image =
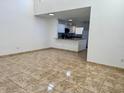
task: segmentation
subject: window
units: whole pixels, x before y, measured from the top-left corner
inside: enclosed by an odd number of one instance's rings
[[[75,34],[83,34],[84,27],[77,27],[76,30]]]

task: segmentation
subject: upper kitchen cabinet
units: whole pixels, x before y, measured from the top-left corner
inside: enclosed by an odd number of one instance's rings
[[[48,13],[61,11],[73,9],[87,7],[88,7],[92,4],[90,4],[90,0],[34,0],[34,11],[35,15],[43,14],[47,14]]]

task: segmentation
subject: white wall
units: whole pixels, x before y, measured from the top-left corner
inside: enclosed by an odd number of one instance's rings
[[[90,29],[89,42],[88,57],[88,61],[94,62],[107,65],[120,67],[124,68],[124,62],[121,62],[122,59],[124,59],[124,37],[124,10],[123,12],[124,6],[124,0],[54,0],[50,1],[46,0],[40,5],[42,5],[40,9],[40,10],[35,11],[36,14],[41,13],[41,14],[58,11],[64,10],[68,10],[74,8],[84,7],[87,6],[91,6],[91,14]],[[54,34],[56,34],[55,32]]]
[[[32,50],[45,48],[49,47],[48,32],[47,27],[48,29],[48,21],[45,19],[37,18],[33,16],[33,0],[0,0],[0,35],[0,55],[5,55],[15,53]]]
[[[36,15],[39,14],[43,14],[53,12],[67,10],[72,9],[85,7],[90,6],[90,0],[34,0],[35,2],[35,6],[36,4],[34,11],[35,9],[35,13]]]
[[[40,5],[40,10],[35,11],[36,13],[39,11],[39,13],[46,13],[58,11],[62,10],[66,10],[74,8],[78,8],[82,7],[89,6],[89,5],[91,1],[91,18],[89,42],[88,57],[88,61],[96,62],[97,63],[120,67],[124,68],[124,63],[120,62],[121,59],[124,59],[124,29],[124,10],[123,12],[124,6],[124,0],[53,0],[47,1],[49,0],[44,0],[44,2],[41,7]],[[48,20],[48,22],[44,19],[35,18],[33,15],[33,2],[30,0],[1,0],[0,3],[0,13],[1,11],[0,18],[0,55],[3,55],[25,51],[49,47],[49,43],[48,40],[54,40],[49,38],[56,38],[56,33],[52,33],[55,35],[50,34],[55,30],[53,29],[57,29],[57,25],[56,27],[57,20],[52,20],[51,23]],[[54,25],[52,25],[48,26],[48,23]],[[52,46],[56,43],[51,43],[54,44],[50,46]],[[53,28],[52,30],[49,28]],[[49,31],[48,33],[47,31],[48,29]],[[55,41],[50,41],[53,42]],[[49,36],[48,35],[49,32]]]
[[[121,59],[124,59],[124,0],[96,0],[92,2],[91,14],[90,31],[89,42],[88,57],[88,61],[90,61],[98,63],[103,64],[120,67],[124,68],[124,62],[121,62]]]

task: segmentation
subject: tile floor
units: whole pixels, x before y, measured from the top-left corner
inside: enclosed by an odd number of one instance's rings
[[[124,70],[105,66],[92,63],[84,61],[86,60],[86,51],[85,51],[78,53],[54,49],[47,49],[49,50],[44,50],[28,53],[10,56],[0,58],[0,93],[124,93]]]

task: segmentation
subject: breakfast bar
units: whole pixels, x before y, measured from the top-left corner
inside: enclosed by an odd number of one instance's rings
[[[77,38],[73,39],[61,39],[57,38],[56,41],[56,45],[54,45],[58,48],[72,51],[78,52],[83,50],[86,49],[86,43],[87,43],[86,39]]]

